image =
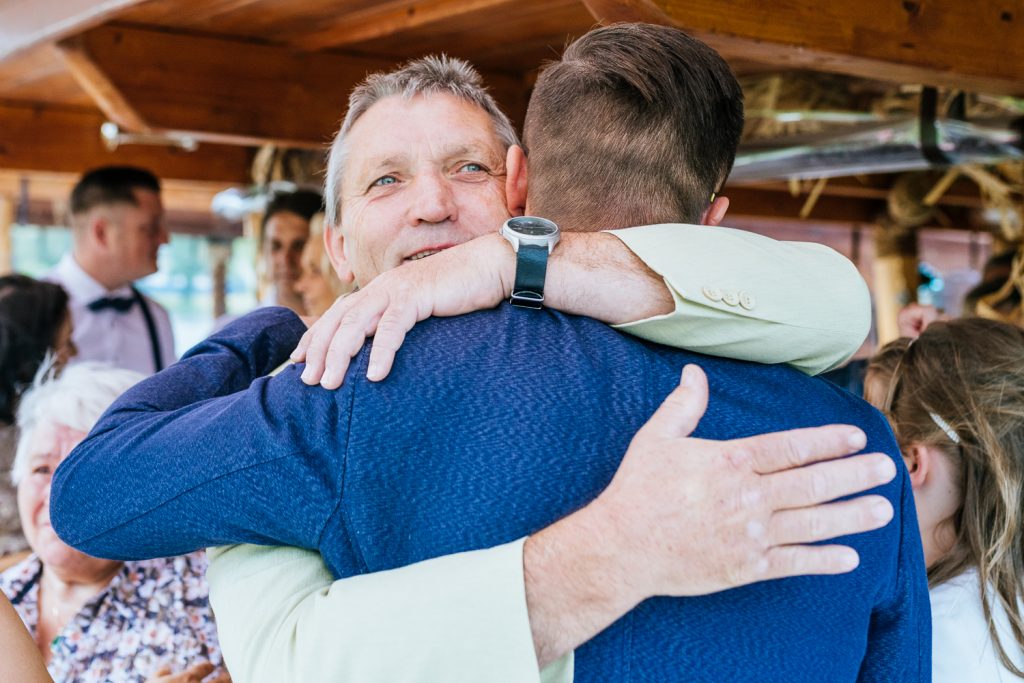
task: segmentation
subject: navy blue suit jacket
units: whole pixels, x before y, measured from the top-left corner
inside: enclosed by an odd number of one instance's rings
[[[889,453],[900,470],[894,482],[876,490],[893,503],[896,518],[880,531],[843,539],[861,554],[861,567],[847,575],[776,580],[700,598],[647,600],[576,652],[577,681],[928,681],[930,662],[930,628],[926,580],[909,482],[887,424],[879,413],[844,391],[789,369],[707,357],[645,343],[592,320],[502,306],[492,311],[422,323],[411,332],[388,381],[365,382],[366,351],[356,358],[344,386],[335,392],[303,386],[294,367],[273,378],[262,377],[284,360],[304,328],[286,309],[263,309],[243,318],[189,352],[178,364],[133,388],[116,403],[55,474],[52,491],[52,525],[68,543],[94,556],[130,559],[183,553],[201,547],[239,542],[294,545],[319,550],[337,578],[389,569],[435,556],[500,544],[539,530],[592,500],[610,481],[632,437],[676,385],[684,363],[698,363],[708,375],[712,397],[695,435],[711,439],[729,439],[778,430],[840,422],[858,425],[868,434],[868,450]]]

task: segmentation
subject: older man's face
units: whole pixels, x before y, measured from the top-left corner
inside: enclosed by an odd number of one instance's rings
[[[508,214],[505,203],[505,148],[497,138],[490,118],[478,107],[444,93],[405,99],[395,96],[378,101],[359,118],[348,135],[348,153],[341,188],[341,236],[333,239],[343,239],[344,261],[339,270],[349,270],[357,283],[364,285],[382,272],[499,229]]]

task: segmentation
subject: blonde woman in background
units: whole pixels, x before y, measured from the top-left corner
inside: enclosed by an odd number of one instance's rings
[[[317,214],[310,222],[310,237],[307,241],[301,256],[301,274],[294,287],[301,297],[306,316],[319,317],[330,307],[339,296],[351,292],[354,288],[352,284],[342,283],[337,276],[328,258],[323,241],[323,214]]]
[[[1004,323],[976,318],[933,323],[915,340],[904,338],[885,346],[868,365],[864,397],[888,414],[910,473],[929,578],[933,625],[933,680],[937,683],[1024,680],[1024,484],[1024,329]]]

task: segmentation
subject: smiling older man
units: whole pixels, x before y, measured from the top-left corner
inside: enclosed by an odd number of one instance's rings
[[[647,596],[704,593],[772,576],[846,571],[849,557],[839,549],[792,545],[875,527],[885,520],[869,514],[877,499],[806,508],[879,483],[892,475],[891,461],[869,456],[776,474],[777,469],[857,449],[839,429],[728,443],[684,439],[703,410],[701,375],[691,371],[656,422],[637,438],[613,483],[594,503],[552,525],[554,520],[596,496],[612,477],[628,437],[665,391],[665,382],[637,391],[637,367],[626,357],[647,348],[584,320],[502,309],[422,328],[389,383],[368,385],[352,372],[342,392],[302,389],[295,370],[253,381],[283,359],[303,328],[280,311],[259,312],[192,351],[184,361],[127,397],[56,476],[54,521],[71,543],[102,554],[161,554],[180,547],[242,540],[317,548],[337,577],[379,571],[443,553],[485,547],[552,524],[523,543],[436,560],[403,570],[361,576],[326,589],[296,585],[323,578],[308,574],[310,555],[278,550],[276,558],[242,556],[250,569],[231,574],[240,586],[272,570],[292,596],[282,600],[260,591],[282,623],[247,599],[256,638],[239,649],[238,664],[287,678],[305,670],[324,680],[343,672],[362,680],[530,680],[537,668],[591,637]],[[340,233],[332,246],[338,271],[366,279],[427,251],[470,239],[473,228],[461,219],[481,209],[505,175],[499,141],[466,130],[474,115],[459,92],[437,81],[400,98],[402,90],[370,103],[335,145],[344,159]],[[131,496],[114,510],[94,503],[100,474],[117,481],[119,473],[136,481]],[[405,487],[402,463],[428,487],[405,499],[378,495],[376,485]],[[600,639],[581,661],[586,676],[630,662],[594,658],[610,641]],[[503,479],[542,452],[551,469],[540,479]],[[575,391],[571,405],[547,389],[571,378],[566,387],[600,378],[602,389]],[[429,103],[445,113],[444,126],[408,117],[409,110]],[[472,471],[497,454],[494,480],[460,475],[457,462]],[[405,618],[384,587],[405,585],[398,594],[416,600]],[[561,488],[569,497],[551,507],[532,507]],[[319,629],[340,620],[354,640],[338,642],[339,632]],[[553,352],[542,374],[522,364]],[[393,448],[364,449],[381,437],[398,439]],[[669,291],[669,309],[696,305]],[[643,271],[639,278],[665,291],[660,276]],[[531,425],[523,410],[552,408]],[[551,336],[553,323],[582,347]],[[703,216],[712,223],[724,207],[712,203]],[[683,657],[675,662],[677,674],[699,664]],[[455,248],[402,268],[417,267],[456,252]],[[361,507],[370,491],[384,508]],[[446,500],[461,501],[457,510],[431,507]],[[222,505],[225,496],[246,501],[243,508]],[[602,234],[593,243],[610,245],[619,238]],[[361,151],[381,143],[360,167]],[[526,179],[519,171],[509,176],[515,188]],[[361,589],[375,597],[361,603]]]

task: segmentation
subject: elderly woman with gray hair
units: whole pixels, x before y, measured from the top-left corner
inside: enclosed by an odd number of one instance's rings
[[[85,362],[65,368],[59,375],[40,378],[21,400],[17,415],[20,434],[12,473],[22,525],[33,554],[0,575],[0,587],[27,628],[54,681],[174,682],[231,680],[223,669],[211,676],[222,661],[204,579],[206,561],[203,554],[139,562],[123,562],[93,558],[71,548],[58,538],[49,523],[49,497],[52,474],[59,464],[84,437],[109,405],[123,392],[143,377],[137,373]]]

